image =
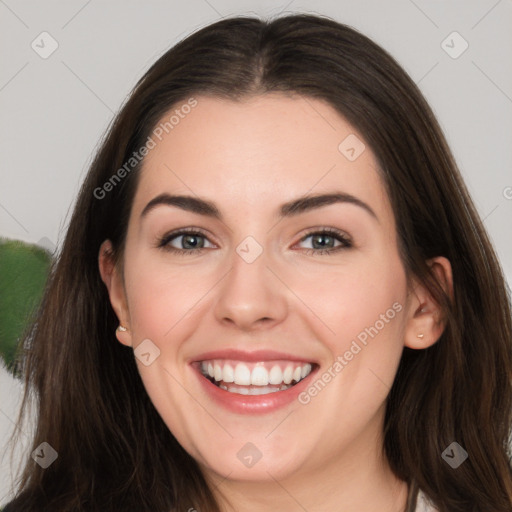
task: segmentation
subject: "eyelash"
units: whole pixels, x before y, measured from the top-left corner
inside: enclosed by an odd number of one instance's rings
[[[299,242],[303,242],[312,235],[327,235],[333,237],[342,244],[332,249],[304,249],[307,255],[331,255],[345,249],[353,248],[353,244],[349,236],[338,230],[333,228],[319,228],[321,229],[312,230],[302,237]],[[161,238],[156,246],[163,250],[182,256],[194,254],[200,254],[208,248],[189,249],[189,250],[175,248],[167,244],[174,239],[183,235],[195,235],[207,238],[206,234],[197,228],[189,228],[170,233]]]
[[[340,245],[331,249],[304,249],[307,255],[331,255],[340,251],[348,249],[353,247],[353,243],[349,236],[344,233],[343,232],[333,228],[326,228],[328,227],[309,231],[309,232],[301,238],[300,242],[302,242],[308,238],[313,235],[327,235],[342,243]]]

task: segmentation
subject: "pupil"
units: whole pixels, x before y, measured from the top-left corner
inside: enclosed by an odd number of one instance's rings
[[[331,239],[332,241],[332,237],[331,236],[323,235],[318,235],[317,237],[313,239],[314,241],[313,245],[315,245],[315,242],[319,240],[323,241],[324,242],[320,242],[320,247],[324,247],[327,245],[331,246],[329,245],[331,244],[327,244],[325,241]]]
[[[185,235],[183,238],[183,243],[185,247],[190,246],[187,248],[195,248],[199,245],[198,242],[198,237],[195,235]],[[196,242],[194,243],[195,242],[190,243],[190,239],[191,239]]]

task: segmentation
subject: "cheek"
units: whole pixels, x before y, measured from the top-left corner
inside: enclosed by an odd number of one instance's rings
[[[181,354],[183,343],[198,325],[194,307],[198,305],[205,292],[207,273],[201,274],[165,264],[165,258],[159,258],[142,251],[131,255],[130,264],[125,267],[125,283],[128,299],[133,345],[135,349],[142,340],[149,339],[158,347],[159,355],[155,362],[147,366],[137,361],[138,369],[145,388],[153,404],[168,427],[177,437],[186,442],[197,429],[197,419],[205,413],[187,391],[187,374],[182,363]]]
[[[147,337],[161,340],[169,336],[176,326],[186,319],[187,315],[193,312],[194,308],[205,294],[208,289],[207,272],[203,273],[188,270],[184,267],[165,265],[165,259],[142,254],[132,258],[130,266],[125,272],[125,280],[129,306],[132,330],[137,339]]]
[[[387,257],[383,255],[379,257],[362,259],[355,264],[304,274],[302,278],[302,284],[296,283],[294,289],[301,289],[301,297],[310,309],[317,314],[327,328],[324,332],[330,332],[324,338],[324,342],[328,342],[333,356],[342,353],[350,348],[351,340],[358,339],[363,344],[375,338],[386,339],[393,343],[402,343],[399,335],[403,326],[403,315],[399,313],[404,310],[407,290],[405,272],[398,257]]]
[[[308,305],[329,328],[329,335],[324,328],[322,342],[330,351],[317,378],[301,397],[301,404],[307,404],[312,416],[322,420],[333,429],[342,416],[333,415],[332,410],[338,410],[343,403],[343,410],[351,413],[343,419],[347,428],[347,436],[360,431],[384,402],[393,382],[403,349],[407,288],[405,271],[398,256],[382,254],[380,258],[372,258],[330,273],[322,288],[313,293],[314,276],[310,276],[302,297],[308,297]],[[309,286],[311,293],[306,293]]]
[[[387,257],[384,253],[380,258],[373,258],[331,273],[325,281],[326,285],[309,294],[309,305],[329,328],[318,331],[323,333],[322,342],[329,351],[329,355],[317,379],[327,382],[325,389],[322,383],[314,383],[302,397],[302,403],[312,402],[313,414],[330,425],[336,420],[325,416],[326,410],[338,408],[340,403],[344,403],[344,408],[351,411],[350,418],[346,418],[348,431],[357,432],[383,404],[394,380],[403,349],[407,288],[405,271],[398,256]],[[309,279],[311,287],[315,280]]]

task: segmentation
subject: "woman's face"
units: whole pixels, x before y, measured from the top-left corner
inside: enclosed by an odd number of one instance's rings
[[[412,313],[408,301],[406,275],[399,256],[395,224],[390,203],[377,171],[376,159],[360,135],[326,103],[314,99],[273,94],[237,102],[198,96],[194,108],[180,110],[179,121],[158,132],[143,168],[130,217],[124,256],[124,289],[119,278],[113,286],[122,289],[112,303],[128,332],[119,335],[121,342],[133,346],[140,375],[151,400],[174,436],[207,472],[241,480],[278,479],[371,459],[380,445],[385,403],[402,353],[405,325]]]

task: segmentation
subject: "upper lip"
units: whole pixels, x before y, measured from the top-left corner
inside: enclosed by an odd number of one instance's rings
[[[216,359],[229,359],[237,361],[256,362],[263,361],[284,360],[308,363],[316,363],[315,360],[283,352],[271,350],[242,351],[238,349],[230,349],[226,349],[211,351],[200,354],[192,359],[191,362],[197,362]]]

